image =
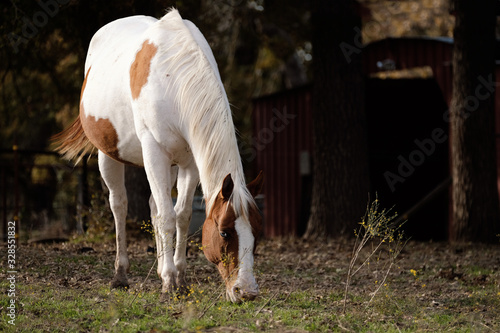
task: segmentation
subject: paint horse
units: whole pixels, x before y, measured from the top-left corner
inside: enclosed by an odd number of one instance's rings
[[[128,286],[127,275],[129,264],[126,246],[125,222],[127,210],[127,196],[124,181],[124,165],[129,164],[144,167],[152,193],[150,205],[157,246],[158,266],[157,272],[162,281],[162,292],[169,292],[185,286],[187,232],[191,217],[193,197],[197,184],[201,183],[206,203],[206,215],[202,235],[203,251],[208,260],[216,264],[226,285],[226,294],[231,301],[252,300],[258,295],[258,286],[253,274],[254,254],[257,239],[261,229],[261,219],[254,198],[261,189],[263,178],[262,173],[246,186],[230,108],[214,57],[206,40],[194,24],[181,18],[177,10],[172,9],[160,20],[144,16],[135,16],[117,20],[106,25],[92,37],[85,65],[85,79],[81,91],[79,116],[71,126],[56,136],[59,152],[67,158],[79,158],[97,148],[100,172],[109,190],[109,201],[116,225],[116,247],[115,275],[111,283],[112,287]],[[171,191],[176,179],[178,192],[176,206],[172,204]]]

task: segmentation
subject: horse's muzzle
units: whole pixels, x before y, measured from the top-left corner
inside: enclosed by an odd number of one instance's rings
[[[233,303],[239,303],[245,301],[253,301],[259,294],[259,290],[257,285],[251,287],[243,288],[237,285],[236,285],[232,287],[231,287],[226,290],[227,296]]]

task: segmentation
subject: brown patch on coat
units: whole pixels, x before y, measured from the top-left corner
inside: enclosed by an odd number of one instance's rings
[[[135,165],[120,158],[119,151],[117,146],[119,141],[117,132],[110,120],[103,118],[97,119],[93,116],[85,114],[83,103],[83,95],[86,87],[87,79],[91,68],[89,68],[82,86],[80,101],[80,110],[79,121],[88,141],[98,149],[110,157],[124,164]]]
[[[117,161],[128,165],[137,166],[137,165],[122,159],[120,156],[118,148],[118,135],[110,120],[102,118],[97,119],[93,116],[85,116],[83,112],[80,115],[81,122],[87,137],[94,146],[108,156]]]
[[[117,146],[118,144],[118,135],[112,123],[107,119],[101,118],[97,119],[93,116],[86,116],[83,104],[83,95],[85,90],[90,68],[89,68],[82,86],[80,101],[80,121],[83,129],[88,139],[94,146],[107,155],[116,160],[120,160]]]
[[[148,41],[144,41],[141,48],[136,55],[135,59],[130,68],[130,87],[133,99],[137,99],[140,95],[141,91],[143,87],[147,82],[150,73],[150,69],[151,61],[157,51],[157,47],[153,44]]]
[[[116,131],[114,127],[111,122],[107,119],[101,118],[97,119],[93,116],[85,116],[83,112],[81,112],[80,116],[83,128],[88,138],[93,144],[97,148],[104,153],[115,160],[122,161],[119,156],[118,146],[118,136]]]

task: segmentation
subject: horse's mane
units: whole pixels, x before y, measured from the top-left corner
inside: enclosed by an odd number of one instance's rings
[[[239,215],[248,216],[248,204],[256,204],[246,187],[242,165],[238,149],[231,111],[223,85],[218,72],[217,66],[209,45],[201,33],[191,22],[183,20],[177,10],[172,9],[158,22],[161,30],[169,32],[169,43],[162,43],[159,47],[159,54],[161,73],[168,73],[168,80],[174,80],[176,89],[176,102],[181,114],[181,121],[188,129],[188,141],[192,150],[199,171],[201,183],[206,202],[207,212],[212,208],[225,176],[230,172],[234,183],[234,189],[231,198],[235,212]]]

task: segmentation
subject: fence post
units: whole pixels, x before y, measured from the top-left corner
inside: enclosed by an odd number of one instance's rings
[[[84,234],[88,227],[88,222],[87,209],[90,205],[89,197],[88,182],[88,156],[84,156],[82,159],[82,164],[81,171],[78,176],[78,184],[77,207],[77,212],[78,216],[77,221],[77,234]]]

